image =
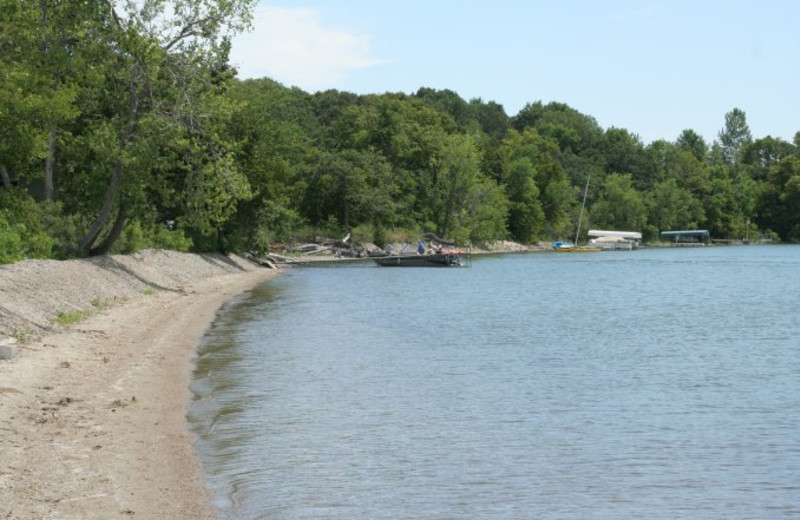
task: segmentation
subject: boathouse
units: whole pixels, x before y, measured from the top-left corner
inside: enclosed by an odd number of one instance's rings
[[[629,250],[638,249],[641,243],[642,237],[641,233],[628,231],[591,230],[586,234],[591,238],[590,244],[595,247],[599,247],[605,250]]]
[[[663,240],[672,242],[676,244],[707,244],[710,240],[710,235],[708,230],[678,230],[674,231],[662,231],[660,235]]]

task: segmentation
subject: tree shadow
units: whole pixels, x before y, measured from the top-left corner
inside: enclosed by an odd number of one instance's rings
[[[94,264],[98,267],[116,274],[123,274],[137,280],[151,288],[170,292],[179,293],[183,290],[164,286],[147,279],[138,273],[122,263],[109,256],[105,256],[103,257],[96,257],[92,259]]]
[[[198,255],[200,258],[209,263],[216,266],[222,266],[226,265],[234,268],[240,271],[245,271],[246,269],[226,255],[221,254],[217,253],[204,253]]]

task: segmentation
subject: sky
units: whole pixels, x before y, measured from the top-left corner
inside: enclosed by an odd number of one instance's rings
[[[725,114],[737,107],[745,112],[753,138],[771,136],[791,142],[800,128],[800,2],[793,0],[665,0],[661,1],[601,0],[260,0],[255,10],[252,30],[235,38],[230,56],[241,78],[268,78],[310,92],[332,89],[362,94],[393,92],[413,93],[422,87],[453,90],[466,100],[478,99],[500,103],[511,117],[531,102],[560,102],[594,118],[602,128],[623,128],[638,136],[646,144],[661,139],[674,142],[684,129],[693,129],[711,144],[724,127]]]

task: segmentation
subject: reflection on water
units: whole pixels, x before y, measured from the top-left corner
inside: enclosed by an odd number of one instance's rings
[[[226,306],[200,346],[189,416],[209,481],[225,519],[434,519],[469,518],[554,519],[685,518],[702,519],[799,518],[800,510],[800,248],[789,246],[653,250],[587,255],[530,254],[477,258],[469,269],[387,269],[368,264],[294,269]]]

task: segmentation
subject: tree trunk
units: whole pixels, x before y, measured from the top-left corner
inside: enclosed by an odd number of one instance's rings
[[[45,165],[44,192],[44,200],[50,202],[54,201],[54,173],[53,173],[55,161],[56,143],[58,135],[57,131],[54,127],[50,133],[47,155]]]
[[[114,224],[111,230],[101,244],[94,248],[90,249],[89,254],[91,256],[106,255],[111,247],[119,237],[125,225],[129,211],[129,207],[128,204],[122,203],[120,207]]]
[[[93,247],[102,229],[110,220],[112,215],[114,201],[121,185],[123,174],[123,167],[122,160],[118,159],[114,167],[110,184],[107,188],[102,208],[99,215],[92,223],[86,235],[78,240],[78,250],[85,255],[91,256],[104,246],[107,250],[118,236],[113,236],[113,229],[101,246]],[[125,149],[126,145],[132,141],[136,134],[136,125],[138,121],[139,96],[136,73],[132,72],[129,85],[130,95],[127,118],[127,130],[120,143],[120,148]],[[127,207],[123,212],[121,207],[120,213],[123,217],[123,225],[128,211]],[[110,237],[114,240],[109,241]]]
[[[6,188],[11,188],[11,181],[10,176],[7,169],[5,165],[0,165],[0,177],[2,178],[3,186]]]
[[[122,179],[123,169],[121,162],[117,162],[114,168],[111,181],[106,191],[103,206],[100,213],[92,223],[87,233],[78,242],[78,247],[79,251],[87,255],[91,255],[93,246],[99,235],[102,229],[110,220],[113,208],[113,204]]]
[[[458,177],[458,172],[454,170],[447,176],[451,179],[451,184],[445,204],[445,209],[441,227],[439,230],[440,236],[447,237],[450,232],[452,213],[454,209],[456,196]]]

